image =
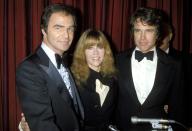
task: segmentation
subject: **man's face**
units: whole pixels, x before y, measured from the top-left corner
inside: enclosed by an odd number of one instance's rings
[[[169,48],[169,43],[170,45],[169,41],[170,42],[172,38],[172,33],[170,33],[161,41],[160,45],[161,43],[160,48],[165,51]]]
[[[139,20],[137,20],[134,25],[134,41],[136,46],[144,53],[148,52],[149,51],[155,46],[157,38],[157,33],[156,28],[155,26],[151,26],[147,24],[142,22]]]
[[[61,12],[55,12],[57,13],[53,13],[50,18],[48,23],[47,32],[44,32],[46,31],[42,29],[43,37],[43,42],[55,52],[61,55],[64,54],[62,53],[68,50],[72,42],[74,35],[75,28],[74,23],[73,17],[70,15],[66,15],[65,13]]]

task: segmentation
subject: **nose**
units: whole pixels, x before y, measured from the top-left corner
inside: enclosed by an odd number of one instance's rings
[[[146,35],[146,33],[147,32],[143,31],[141,33],[140,39],[145,39]]]
[[[95,47],[93,50],[93,54],[98,54],[98,47]]]
[[[65,39],[68,39],[69,38],[69,34],[68,30],[63,30],[62,35]]]

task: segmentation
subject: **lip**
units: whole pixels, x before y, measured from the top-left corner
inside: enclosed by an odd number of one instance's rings
[[[100,61],[100,57],[96,57],[98,58],[92,58],[93,61]]]
[[[92,58],[92,60],[101,60],[98,58]]]
[[[69,45],[69,41],[59,41],[57,42],[63,45]]]
[[[68,43],[70,41],[57,41],[63,43]]]
[[[147,45],[147,42],[139,42],[140,45],[143,46]]]

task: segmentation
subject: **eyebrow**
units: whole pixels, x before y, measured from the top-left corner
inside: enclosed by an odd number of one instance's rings
[[[59,25],[57,24],[52,27],[65,27],[63,25]]]
[[[65,26],[63,25],[59,25],[57,24],[52,27],[75,27],[75,25]]]

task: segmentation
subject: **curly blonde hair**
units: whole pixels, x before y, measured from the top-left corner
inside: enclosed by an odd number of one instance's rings
[[[81,84],[79,83],[84,83],[88,79],[90,71],[86,60],[85,54],[85,50],[91,47],[92,46],[96,45],[105,49],[105,53],[103,61],[101,65],[100,72],[103,76],[108,76],[113,75],[116,73],[116,69],[115,67],[113,54],[108,41],[105,36],[101,31],[92,29],[88,29],[82,34],[78,42],[74,53],[73,60],[71,68],[73,75],[75,78],[77,85]]]

